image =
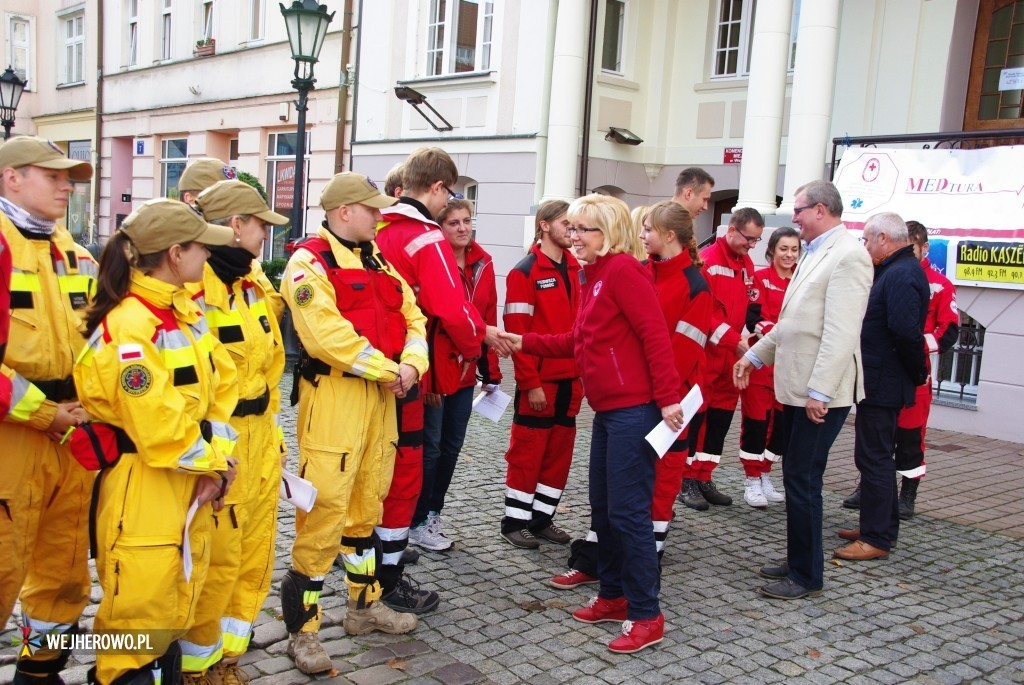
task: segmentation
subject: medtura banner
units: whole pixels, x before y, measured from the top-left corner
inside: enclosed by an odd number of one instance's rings
[[[1024,146],[1003,146],[976,150],[852,148],[846,150],[833,179],[844,200],[843,222],[852,230],[860,230],[871,215],[885,211],[896,212],[906,220],[916,220],[928,227],[931,245],[929,255],[932,266],[959,285],[1024,289]]]

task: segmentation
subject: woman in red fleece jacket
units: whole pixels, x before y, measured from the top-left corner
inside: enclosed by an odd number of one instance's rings
[[[665,623],[658,602],[659,582],[658,560],[650,515],[657,456],[643,438],[662,418],[675,429],[682,425],[679,378],[675,368],[670,340],[651,277],[628,251],[628,233],[632,228],[628,207],[619,199],[593,194],[576,200],[569,206],[570,234],[577,257],[585,263],[580,308],[572,330],[562,334],[504,334],[507,340],[530,355],[577,358],[586,396],[595,413],[590,454],[589,491],[593,527],[598,536],[600,591],[587,606],[572,613],[575,619],[587,623],[624,621],[621,635],[608,645],[612,652],[631,653],[662,641]]]

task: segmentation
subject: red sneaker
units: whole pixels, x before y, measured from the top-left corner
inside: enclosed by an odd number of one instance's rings
[[[570,569],[570,570],[553,578],[548,581],[549,585],[559,589],[571,589],[579,586],[599,583],[598,579],[590,576],[576,569]]]
[[[608,647],[611,652],[626,654],[637,652],[645,648],[661,642],[664,634],[664,616],[660,613],[656,618],[636,621],[624,621],[621,635],[609,643]]]
[[[585,623],[618,622],[626,620],[627,614],[627,601],[625,597],[610,599],[596,596],[584,607],[573,612],[573,617],[577,620]]]

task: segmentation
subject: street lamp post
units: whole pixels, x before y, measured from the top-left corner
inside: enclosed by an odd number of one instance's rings
[[[295,69],[292,85],[298,92],[296,154],[292,218],[289,234],[289,243],[303,236],[303,200],[305,137],[305,121],[308,94],[316,82],[313,71],[325,38],[328,26],[335,13],[328,14],[326,5],[320,5],[314,0],[295,0],[289,8],[279,3],[280,9],[285,21]]]
[[[10,65],[0,77],[0,121],[4,129],[4,140],[8,139],[15,122],[15,114],[27,81],[19,78]]]

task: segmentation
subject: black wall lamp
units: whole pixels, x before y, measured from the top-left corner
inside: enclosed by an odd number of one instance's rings
[[[428,102],[426,96],[410,87],[400,85],[395,87],[395,94],[401,100],[407,102],[438,132],[444,132],[453,130],[453,126]],[[425,112],[420,107],[421,105],[426,107],[444,125],[439,125]]]
[[[609,127],[609,132],[605,135],[605,140],[621,144],[637,146],[644,141],[639,136],[628,129],[615,127]]]

